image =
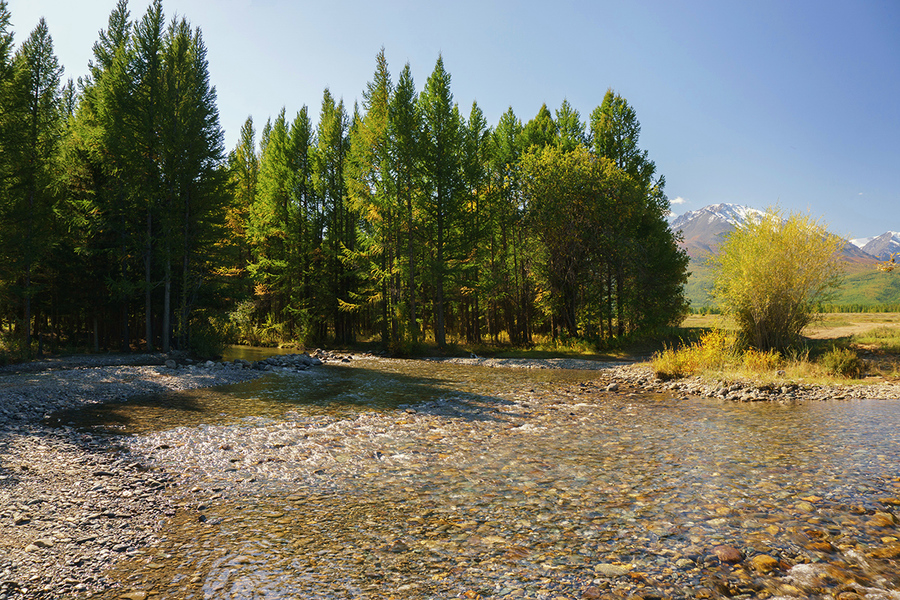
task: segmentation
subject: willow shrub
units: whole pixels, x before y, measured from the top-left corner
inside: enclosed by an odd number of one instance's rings
[[[698,342],[677,349],[669,348],[655,354],[651,361],[652,368],[657,376],[664,380],[686,377],[707,370],[721,369],[735,360],[735,339],[726,332],[720,329],[714,329],[704,334]]]
[[[776,350],[782,352],[799,342],[801,330],[812,321],[821,302],[828,300],[841,281],[842,271],[839,254],[846,242],[828,232],[824,225],[804,215],[794,212],[783,218],[780,209],[773,208],[739,226],[728,235],[718,254],[709,259],[715,273],[712,294],[724,313],[734,318],[745,344],[763,351]]]
[[[863,360],[859,358],[856,352],[850,349],[835,347],[820,358],[818,362],[824,367],[827,372],[835,376],[842,377],[860,377],[865,371],[865,364]]]

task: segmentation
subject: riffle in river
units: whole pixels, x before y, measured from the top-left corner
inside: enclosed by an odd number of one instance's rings
[[[161,543],[121,563],[110,577],[121,586],[99,595],[104,598],[266,599],[285,598],[783,598],[900,599],[900,535],[897,516],[900,500],[900,400],[822,402],[794,405],[725,403],[624,389],[614,392],[594,383],[597,371],[493,369],[435,362],[372,359],[300,373],[275,374],[244,384],[95,409],[87,416],[95,430],[115,431],[135,451],[182,479],[177,489],[179,508],[160,531]]]

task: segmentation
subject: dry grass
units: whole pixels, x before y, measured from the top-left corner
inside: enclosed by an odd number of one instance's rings
[[[792,381],[825,385],[839,383],[872,383],[900,378],[900,313],[834,313],[820,315],[818,320],[804,331],[804,347],[786,356],[731,347],[723,350],[720,358],[712,359],[712,346],[701,341],[666,349],[654,355],[650,363],[661,377],[668,378],[699,375],[705,378],[727,380],[751,380],[761,383]],[[736,332],[735,325],[719,315],[690,315],[682,325],[683,329],[696,339],[698,331],[721,331],[719,338],[733,336]]]

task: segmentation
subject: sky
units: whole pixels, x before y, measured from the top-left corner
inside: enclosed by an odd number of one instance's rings
[[[163,0],[166,18],[183,17],[202,30],[228,151],[236,145],[242,124],[252,115],[257,132],[284,107],[290,120],[305,105],[316,123],[325,87],[351,110],[375,72],[375,55],[383,46],[394,82],[407,61],[420,92],[440,55],[452,79],[451,90],[464,116],[476,101],[492,126],[509,107],[525,123],[545,104],[554,112],[566,98],[586,121],[611,87],[633,106],[641,125],[640,144],[664,176],[673,211],[678,214],[722,202],[808,213],[845,237],[871,237],[900,227],[900,3],[893,0],[614,1],[386,0],[377,1],[235,0]],[[84,75],[100,30],[105,29],[116,0],[7,0],[17,46],[44,16],[67,79]],[[144,15],[150,0],[128,0],[133,21]]]

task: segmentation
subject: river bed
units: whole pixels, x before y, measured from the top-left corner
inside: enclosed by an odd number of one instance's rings
[[[431,362],[370,359],[298,373],[273,375],[243,384],[94,409],[73,423],[123,435],[129,447],[180,478],[177,511],[160,530],[161,543],[123,561],[109,577],[121,585],[95,598],[594,598],[794,597],[898,599],[900,546],[896,514],[900,505],[900,402],[895,400],[822,402],[793,405],[724,403],[629,390],[607,391],[590,371],[497,369]]]

